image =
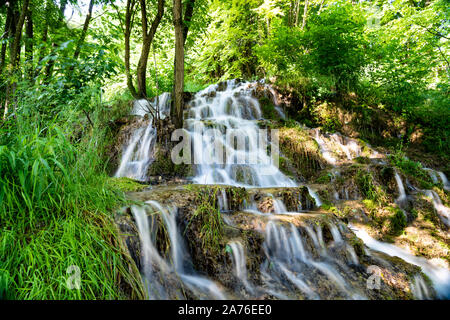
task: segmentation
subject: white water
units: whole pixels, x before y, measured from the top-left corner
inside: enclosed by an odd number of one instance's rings
[[[317,143],[318,143],[320,151],[323,157],[326,161],[334,166],[336,164],[337,160],[332,154],[332,153],[328,148],[325,142],[320,135],[320,131],[321,130],[317,129],[315,131],[315,136],[314,138]]]
[[[197,166],[197,172],[193,182],[200,184],[224,184],[236,186],[257,187],[293,187],[297,185],[282,173],[273,162],[271,156],[267,154],[267,146],[272,146],[266,137],[258,136],[258,126],[255,120],[261,119],[261,112],[258,100],[253,97],[254,83],[242,83],[238,84],[234,81],[228,81],[225,91],[217,91],[218,85],[213,85],[198,93],[190,103],[189,117],[185,120],[185,125],[191,136],[194,147],[194,155]],[[245,150],[239,149],[234,139],[248,139],[245,143]],[[216,152],[220,148],[225,152]]]
[[[441,179],[443,183],[444,187],[445,190],[450,191],[450,185],[446,176],[443,172],[437,171],[439,172],[437,172]]]
[[[396,199],[396,203],[400,205],[401,205],[406,201],[407,197],[403,183],[401,178],[397,171],[396,173],[395,171],[395,179],[397,184],[399,195],[400,196]]]
[[[313,254],[305,249],[305,241],[293,224],[290,224],[290,230],[270,220],[266,227],[264,249],[268,261],[262,267],[262,271],[266,276],[266,283],[268,287],[275,282],[281,287],[285,286],[279,275],[283,275],[302,292],[305,294],[308,299],[318,299],[322,298],[307,281],[311,281],[311,270],[316,269],[322,277],[327,278],[338,290],[343,297],[354,299],[365,299],[364,295],[359,293],[357,289],[352,287],[341,275],[340,266],[338,263],[334,263],[332,258],[327,254],[327,249],[324,242],[322,234],[322,230],[320,226],[316,226],[316,231],[313,231],[310,227],[306,227],[306,231],[316,247],[321,253],[319,258],[313,258]],[[335,242],[340,242],[342,238],[338,229],[334,226],[334,232]]]
[[[232,251],[232,258],[234,266],[234,272],[236,277],[241,281],[244,286],[250,293],[254,293],[254,289],[252,285],[248,281],[247,273],[246,258],[245,254],[244,249],[241,243],[237,241],[233,241],[228,244]]]
[[[355,226],[351,226],[349,225],[355,234],[371,249],[385,253],[391,256],[396,256],[406,261],[407,262],[421,267],[423,272],[428,276],[433,283],[434,287],[437,292],[439,297],[445,299],[450,299],[450,270],[436,266],[424,258],[414,256],[414,255],[403,249],[391,244],[378,241],[372,238],[366,231]]]
[[[221,184],[250,187],[293,187],[298,185],[279,171],[277,167],[270,163],[270,157],[265,152],[270,143],[267,139],[259,140],[256,135],[258,128],[256,120],[261,119],[261,112],[258,101],[252,97],[253,83],[237,84],[233,81],[228,81],[225,91],[218,91],[218,85],[211,86],[195,95],[185,125],[194,142],[194,154],[200,160],[194,182],[200,184]],[[348,264],[358,264],[358,258],[352,247],[344,242],[338,228],[334,225],[329,225],[334,245],[327,247],[324,241],[322,228],[318,225],[313,229],[307,226],[306,231],[320,256],[316,258],[305,246],[305,240],[293,224],[286,228],[270,221],[266,227],[264,249],[266,260],[261,267],[261,275],[264,280],[266,292],[280,298],[289,298],[289,286],[285,283],[286,279],[309,299],[318,299],[323,298],[309,282],[310,271],[314,270],[331,282],[344,298],[357,299],[366,298],[345,279],[346,270],[343,262],[335,260],[332,255],[333,246],[342,246],[350,256]],[[176,223],[176,212],[162,207],[157,203],[149,201],[148,205],[160,213],[164,220],[171,243],[171,251],[170,260],[161,257],[154,245],[145,210],[132,209],[140,232],[140,237],[143,248],[143,272],[146,280],[149,297],[156,299],[165,299],[172,295],[167,290],[163,278],[170,274],[176,274],[184,286],[190,289],[197,298],[225,299],[225,293],[212,281],[195,273],[190,266],[191,262]],[[129,176],[139,180],[144,179],[149,163],[145,161],[151,159],[152,142],[147,138],[153,135],[146,133],[148,128],[154,129],[150,126],[138,129],[132,136],[124,154],[117,176]],[[255,288],[248,280],[245,254],[241,242],[230,243],[235,274],[250,294],[262,288]],[[448,270],[438,270],[428,267],[426,274],[431,278],[441,297],[448,292]],[[362,151],[357,143],[339,135],[332,135],[331,139],[336,143],[350,161]],[[337,160],[316,129],[316,140],[325,159],[331,164],[335,165]],[[273,197],[274,217],[278,214],[290,214],[282,201]],[[249,137],[246,150],[238,149],[232,142],[233,135]],[[415,294],[419,297],[429,297],[424,285],[418,277],[414,284]],[[398,203],[402,203],[406,198],[406,192],[400,177],[397,172],[395,177],[399,191]],[[258,163],[233,164],[234,158],[245,155],[258,159]],[[220,154],[212,153],[214,144],[224,146],[227,151],[227,159],[221,159]],[[228,200],[223,190],[219,197],[219,206],[221,211],[228,211]],[[317,206],[323,205],[317,192],[308,187],[309,193],[315,200]],[[247,211],[261,214],[254,203],[249,204]],[[135,105],[134,114],[144,115],[143,108]],[[217,129],[208,137],[201,134],[208,129]],[[376,243],[376,246],[397,253],[394,249],[390,249]],[[179,298],[183,297],[181,291],[177,294]],[[200,132],[195,130],[196,126],[201,128]],[[408,262],[415,263],[399,256]],[[160,111],[166,109],[158,107]]]
[[[161,256],[152,240],[151,230],[148,219],[146,207],[141,207],[133,206],[131,209],[138,227],[142,253],[142,266],[144,278],[147,285],[147,294],[150,299],[162,299],[175,298],[169,294],[164,278],[172,274],[176,274],[182,281],[183,285],[187,287],[200,299],[226,299],[225,295],[219,287],[212,281],[195,273],[190,267],[190,258],[185,247],[176,223],[176,209],[164,208],[158,202],[152,201],[146,202],[155,214],[160,214],[163,218],[170,241],[171,257],[171,261],[167,261]],[[176,294],[178,298],[182,298],[180,285]],[[176,277],[173,277],[172,281],[176,281]]]
[[[122,158],[118,169],[114,177],[128,177],[139,181],[143,181],[147,180],[147,172],[150,165],[154,159],[154,151],[157,134],[156,130],[153,126],[154,119],[153,118],[155,114],[161,119],[165,118],[170,112],[170,93],[164,93],[160,96],[155,98],[151,101],[145,99],[135,100],[131,114],[144,118],[147,114],[149,118],[149,123],[142,126],[135,130],[123,147]]]
[[[153,127],[151,121],[146,127],[142,127],[135,131],[131,137],[127,145],[124,149],[120,165],[114,177],[127,177],[141,181],[145,181],[147,177],[147,170],[150,164],[153,162],[154,150],[156,139],[156,131]]]
[[[444,224],[448,227],[450,227],[450,208],[444,206],[438,194],[433,190],[426,190],[424,191],[427,196],[428,197],[432,199],[433,205],[436,211]]]

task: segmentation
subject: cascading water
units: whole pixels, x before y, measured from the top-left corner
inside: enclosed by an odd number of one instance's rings
[[[449,183],[447,178],[446,176],[443,172],[439,171],[437,172],[441,179],[443,183],[444,187],[445,190],[450,191],[450,183]]]
[[[212,281],[195,273],[190,265],[190,259],[184,246],[183,240],[178,229],[176,222],[176,208],[168,209],[163,207],[158,203],[154,201],[147,201],[147,207],[139,207],[135,206],[131,207],[139,232],[142,254],[142,266],[144,281],[147,287],[147,294],[150,299],[183,299],[183,288],[188,288],[196,298],[203,299],[225,299],[225,296],[221,289]],[[154,226],[150,227],[147,214],[148,209],[161,215],[164,221],[170,241],[171,255],[170,253],[171,262],[163,258],[158,251],[155,244],[156,232]]]
[[[278,151],[271,138],[258,135],[258,121],[262,119],[261,109],[255,95],[255,83],[228,81],[225,88],[221,85],[213,85],[196,94],[189,104],[184,125],[192,140],[196,175],[192,178],[195,184],[215,184],[258,189],[264,199],[270,199],[272,207],[269,212],[262,212],[254,200],[247,202],[240,207],[243,213],[254,213],[254,221],[267,219],[265,226],[257,229],[263,233],[262,249],[264,256],[260,265],[261,283],[253,283],[252,274],[247,271],[247,259],[243,244],[236,239],[228,243],[234,276],[246,293],[233,292],[237,296],[248,298],[259,298],[265,294],[282,299],[302,298],[313,299],[364,299],[368,297],[366,289],[351,279],[352,270],[360,269],[364,259],[359,260],[354,248],[343,236],[342,225],[328,221],[324,224],[307,224],[300,227],[284,220],[308,214],[311,206],[300,201],[304,207],[299,206],[295,212],[288,212],[279,192],[260,191],[264,188],[277,188],[298,187],[299,185],[280,171],[266,150],[271,147]],[[146,283],[148,296],[152,299],[186,298],[185,289],[189,291],[189,297],[220,299],[229,298],[221,286],[194,271],[191,259],[176,221],[177,211],[150,200],[145,208],[131,207],[139,231],[142,253],[142,273]],[[127,144],[116,176],[126,176],[145,181],[148,167],[151,162],[156,133],[152,126],[152,115],[149,123],[136,130]],[[375,241],[359,230],[354,231],[373,250],[399,256],[406,261],[420,266],[433,282],[440,297],[448,297],[449,270],[436,268],[425,260],[411,256],[397,248]],[[337,134],[325,137],[316,129],[313,136],[319,145],[322,155],[330,164],[335,165],[343,159],[351,160],[361,155],[361,148],[356,141]],[[133,114],[140,116],[159,114],[160,119],[168,114],[170,95],[165,94],[153,103],[138,101],[133,110]],[[149,222],[148,210],[161,216],[170,242],[170,255],[159,252],[156,243],[156,232],[154,224]],[[232,227],[236,226],[228,212],[233,211],[224,189],[220,189],[217,199],[219,209],[226,224]],[[430,296],[422,277],[415,276],[412,286],[416,298],[424,299]],[[399,193],[396,203],[402,204],[406,199],[406,193],[400,176],[395,172]],[[320,207],[322,202],[316,190],[308,186],[309,201]],[[278,105],[277,97],[270,86],[264,85],[274,99],[274,103],[282,119],[284,115]],[[436,210],[442,209],[434,194],[430,191]],[[339,152],[331,152],[330,142],[338,146]],[[350,199],[346,189],[342,198],[337,194],[336,198]],[[445,175],[439,173],[444,185],[448,185]],[[244,144],[235,144],[235,140],[244,139]],[[221,147],[225,153],[217,152]]]
[[[144,118],[147,114],[149,118],[148,123],[137,128],[132,134],[123,149],[120,165],[114,177],[127,177],[144,182],[147,178],[147,171],[150,165],[153,161],[154,154],[154,150],[157,134],[156,130],[153,126],[154,116],[156,115],[161,119],[167,116],[170,110],[170,94],[165,93],[150,102],[144,99],[135,101],[131,114]]]
[[[237,83],[233,81],[228,81],[225,91],[218,91],[218,85],[211,86],[196,94],[194,98],[190,103],[191,107],[185,125],[191,136],[194,147],[194,156],[197,166],[197,174],[194,178],[194,182],[200,184],[223,184],[236,186],[257,187],[295,187],[295,183],[284,175],[273,163],[271,156],[267,154],[267,147],[272,145],[265,136],[261,136],[256,120],[260,120],[262,116],[258,100],[252,96],[254,88],[252,83]],[[235,142],[242,138],[241,144]],[[225,152],[217,152],[219,148]]]
[[[423,272],[431,279],[437,292],[439,297],[443,299],[450,299],[450,270],[436,266],[427,260],[423,258],[415,256],[403,249],[391,244],[378,241],[374,239],[364,230],[355,226],[350,225],[350,227],[357,236],[370,248],[377,251],[383,252],[391,256],[396,256],[410,263],[421,267]]]
[[[395,172],[395,179],[397,184],[399,195],[397,199],[396,200],[396,204],[397,202],[400,206],[401,205],[407,200],[407,196],[405,190],[402,180],[398,172]]]
[[[426,190],[424,191],[427,196],[432,199],[433,205],[436,211],[444,224],[448,227],[450,227],[450,208],[444,206],[438,194],[433,190]]]

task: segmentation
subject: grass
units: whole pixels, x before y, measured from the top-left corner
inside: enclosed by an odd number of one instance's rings
[[[130,258],[120,239],[114,221],[114,210],[125,201],[123,193],[109,184],[98,155],[102,149],[101,132],[93,131],[77,144],[70,142],[70,131],[64,129],[60,120],[44,127],[32,123],[33,119],[18,118],[7,124],[7,129],[1,132],[0,143],[0,299],[119,299],[144,297],[137,270],[129,269]],[[70,289],[66,283],[71,274],[67,272],[70,266],[77,266],[80,271],[81,289]]]
[[[126,177],[123,177],[119,178],[109,178],[107,182],[110,186],[116,189],[120,190],[124,192],[136,192],[144,190],[147,186],[147,185],[138,182],[132,179]]]
[[[217,201],[217,195],[221,187],[207,187],[205,188],[198,188],[195,201],[196,205],[196,209],[193,214],[189,222],[190,225],[195,219],[195,224],[200,226],[200,232],[199,236],[202,240],[202,246],[205,251],[211,250],[211,252],[219,252],[220,248],[220,243],[224,233],[224,224]]]

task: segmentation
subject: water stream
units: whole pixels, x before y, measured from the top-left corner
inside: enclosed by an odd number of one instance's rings
[[[308,299],[367,299],[364,289],[355,285],[348,275],[360,263],[352,245],[346,242],[342,234],[343,226],[328,222],[326,227],[332,239],[326,239],[321,225],[299,227],[291,223],[280,223],[279,218],[286,215],[302,215],[306,210],[300,207],[296,212],[288,212],[284,201],[270,193],[265,193],[266,197],[272,199],[273,210],[269,213],[263,213],[254,201],[243,204],[242,211],[255,214],[255,219],[266,218],[270,220],[264,227],[263,260],[260,269],[262,284],[253,284],[247,268],[246,249],[239,240],[228,242],[234,275],[244,289],[244,298],[258,298],[264,293],[284,300],[300,297]],[[212,184],[251,188],[276,188],[299,187],[297,183],[281,172],[267,150],[272,147],[277,153],[277,147],[267,130],[261,133],[258,123],[262,118],[261,108],[255,96],[255,83],[232,81],[221,86],[213,85],[197,93],[190,102],[184,125],[192,140],[195,169],[194,183],[206,185]],[[142,250],[142,274],[145,279],[148,297],[153,299],[186,298],[186,289],[191,297],[202,299],[223,299],[231,297],[220,285],[195,271],[177,222],[177,209],[163,206],[156,201],[148,201],[145,207],[133,206],[131,209],[138,228]],[[153,114],[163,118],[168,115],[170,95],[164,94],[151,103],[139,100],[134,106],[133,114],[143,118],[151,112],[147,123],[134,131],[124,149],[121,163],[116,173],[116,177],[128,177],[143,181],[147,178],[146,173],[153,159],[156,131],[153,127]],[[441,298],[449,298],[449,270],[434,267],[427,260],[415,257],[400,248],[374,240],[361,229],[353,228],[354,233],[371,249],[398,256],[408,262],[419,266],[432,281]],[[330,138],[340,149],[348,161],[361,155],[361,148],[356,141],[334,133]],[[158,251],[156,244],[156,231],[153,217],[155,213],[161,216],[170,241],[170,254],[164,254]],[[323,157],[334,166],[339,162],[317,129],[314,135]],[[449,213],[433,190],[428,192],[436,208],[448,226]],[[413,286],[416,297],[423,299],[429,297],[429,293],[421,278],[416,276]],[[399,196],[396,201],[400,205],[406,201],[407,195],[401,178],[396,171],[395,177],[398,187]],[[226,194],[222,189],[218,197],[219,209],[223,214],[230,211]],[[320,207],[322,202],[316,190],[307,185],[309,195],[314,199],[315,207]],[[276,94],[266,85],[281,116],[285,116],[279,107]],[[443,173],[437,174],[448,188],[448,181]],[[320,290],[320,286],[325,283],[328,290],[327,294]],[[233,225],[232,221],[224,215],[227,224]]]

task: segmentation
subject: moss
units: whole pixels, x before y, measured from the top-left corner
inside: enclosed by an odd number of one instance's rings
[[[423,168],[420,162],[413,161],[409,159],[400,151],[399,151],[389,156],[390,162],[404,174],[413,182],[418,185],[423,189],[431,189],[434,184],[429,175]]]
[[[194,201],[196,206],[195,210],[190,218],[188,225],[193,225],[196,229],[198,233],[198,236],[201,240],[203,251],[211,254],[218,253],[220,250],[221,241],[224,235],[224,223],[218,205],[218,201],[217,199],[220,187],[205,187],[201,188],[196,188],[196,193]]]
[[[333,177],[332,173],[328,172],[324,172],[326,173],[323,173],[316,179],[316,183],[323,184],[325,184],[330,183]]]
[[[310,137],[308,133],[298,126],[291,128],[284,127],[279,130],[280,151],[289,161],[295,169],[298,176],[304,176],[305,178],[309,178],[316,174],[317,171],[322,169],[323,162],[319,148],[315,140]]]
[[[144,190],[144,189],[148,186],[132,179],[124,177],[118,178],[113,177],[108,179],[107,183],[111,186],[124,192],[135,192]]]
[[[354,161],[360,164],[368,164],[372,161],[367,157],[364,157],[360,156],[354,159]]]
[[[259,99],[261,109],[263,117],[266,119],[279,119],[279,116],[275,109],[275,107],[273,103],[269,98],[265,97]]]
[[[171,159],[170,151],[162,148],[157,148],[154,162],[150,165],[148,173],[149,176],[154,176],[159,175],[164,176],[168,176],[172,177],[173,176],[184,177],[188,176],[192,174],[192,166],[185,164],[174,164]]]
[[[397,235],[401,234],[406,226],[407,226],[407,219],[405,215],[401,209],[397,208],[390,207],[390,211],[394,213],[390,216],[391,228],[390,230],[392,234]]]
[[[358,169],[356,176],[356,182],[361,193],[364,197],[370,200],[379,201],[383,198],[384,191],[382,190],[380,186],[376,186],[374,183],[374,179],[372,175],[369,171],[359,170]]]

